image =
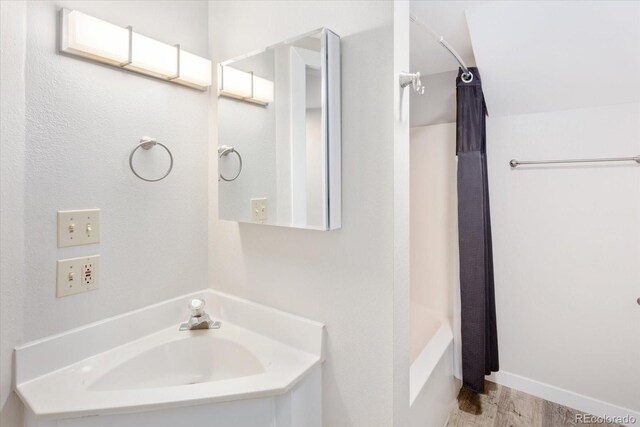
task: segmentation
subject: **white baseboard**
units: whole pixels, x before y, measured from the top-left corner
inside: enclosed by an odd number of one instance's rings
[[[507,372],[500,371],[491,375],[487,379],[494,382],[526,393],[559,404],[593,415],[601,417],[607,416],[612,417],[621,417],[634,418],[636,423],[619,423],[628,426],[640,426],[640,412],[635,411],[618,406],[599,400],[527,378]]]

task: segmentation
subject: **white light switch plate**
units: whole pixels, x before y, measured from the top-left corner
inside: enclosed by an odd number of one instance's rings
[[[58,211],[57,225],[58,233],[58,248],[73,246],[91,244],[100,242],[100,209],[91,209],[89,210],[80,210]]]
[[[99,285],[99,273],[100,255],[95,255],[88,257],[84,257],[61,260],[57,261],[57,284],[56,295],[58,298],[74,294],[88,291],[98,289]]]
[[[251,216],[252,222],[257,223],[265,223],[268,217],[267,214],[267,198],[260,198],[258,199],[251,199]]]

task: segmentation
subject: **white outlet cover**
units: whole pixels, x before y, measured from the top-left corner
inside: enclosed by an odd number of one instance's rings
[[[100,255],[95,255],[87,257],[83,257],[59,260],[57,264],[56,295],[58,298],[88,291],[99,289]]]
[[[98,243],[100,242],[100,209],[90,209],[88,210],[76,210],[58,211],[57,220],[58,248]]]

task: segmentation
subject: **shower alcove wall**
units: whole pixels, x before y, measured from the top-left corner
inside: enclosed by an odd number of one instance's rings
[[[410,144],[411,167],[410,184],[410,232],[411,270],[410,316],[410,413],[412,426],[443,426],[459,389],[460,383],[454,376],[454,304],[458,280],[457,249],[455,122],[412,128]]]
[[[456,97],[456,78],[458,71],[458,60],[470,67],[476,64],[463,12],[472,2],[425,2],[411,1],[410,50],[410,72],[421,72],[425,94],[410,93],[410,317],[409,321],[410,361],[410,414],[412,427],[444,426],[456,400],[461,384],[459,349],[459,278],[457,222]],[[443,32],[448,43],[458,52],[456,57],[431,34],[431,30]]]

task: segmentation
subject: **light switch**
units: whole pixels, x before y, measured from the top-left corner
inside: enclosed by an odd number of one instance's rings
[[[100,242],[100,209],[89,209],[91,210],[58,211],[58,247],[65,247],[91,244]]]
[[[265,223],[268,217],[267,214],[267,198],[260,198],[258,199],[251,199],[251,214],[252,222],[257,223],[261,223],[261,224]]]
[[[88,291],[98,289],[99,285],[99,273],[100,255],[93,255],[95,256],[75,258],[62,260],[57,261],[57,282],[56,295],[58,298],[74,294]]]

